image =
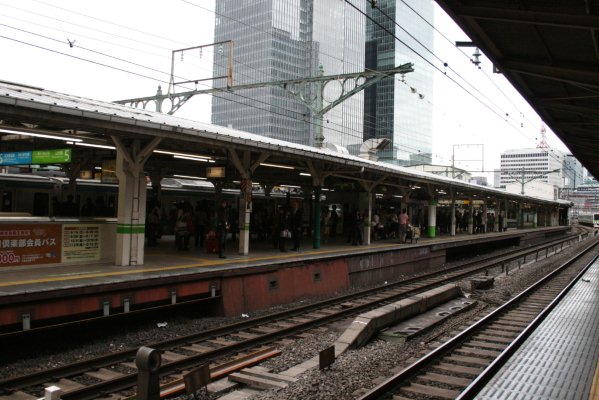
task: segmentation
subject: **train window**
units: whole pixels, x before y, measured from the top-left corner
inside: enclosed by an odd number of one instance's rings
[[[12,210],[12,192],[6,191],[4,191],[2,197],[2,211],[5,212],[11,212]]]
[[[49,216],[49,193],[34,192],[33,209],[33,216]]]

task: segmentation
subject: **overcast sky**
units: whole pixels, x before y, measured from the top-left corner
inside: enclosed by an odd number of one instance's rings
[[[170,74],[172,50],[212,43],[214,27],[214,0],[110,0],[98,1],[54,0],[0,0],[0,45],[3,61],[0,65],[0,80],[11,81],[90,98],[109,101],[154,95],[159,84],[166,93]],[[484,158],[484,167],[487,172],[499,167],[499,153],[506,149],[535,146],[540,137],[541,120],[501,75],[493,74],[491,62],[483,56],[480,70],[470,60],[473,48],[457,49],[452,42],[469,40],[436,4],[435,26],[446,38],[436,33],[434,54],[450,66],[435,76],[435,94],[426,94],[424,101],[432,103],[435,130],[433,150],[433,163],[450,165],[454,150],[457,166],[476,172],[482,168],[480,159]],[[212,48],[202,51],[186,53],[182,61],[178,55],[175,74],[196,79],[211,77]],[[210,123],[210,95],[195,96],[174,115]],[[548,143],[565,151],[565,146],[548,129]]]

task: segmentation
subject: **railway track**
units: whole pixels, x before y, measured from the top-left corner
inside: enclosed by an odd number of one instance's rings
[[[160,375],[164,381],[179,380],[182,372],[209,361],[213,368],[232,363],[239,357],[264,350],[264,346],[271,344],[283,338],[295,335],[325,324],[354,316],[362,312],[465,277],[486,272],[494,268],[506,269],[510,262],[518,261],[518,265],[533,257],[548,256],[578,239],[578,234],[521,250],[514,250],[500,257],[494,256],[384,286],[379,288],[370,289],[279,313],[159,343],[147,345],[162,351],[163,364],[160,368]],[[0,395],[18,395],[21,399],[40,398],[44,386],[55,385],[63,389],[62,399],[92,399],[115,393],[126,396],[131,395],[137,381],[137,372],[134,362],[136,348],[28,375],[0,380]]]
[[[500,367],[561,299],[569,289],[599,257],[595,256],[592,261],[582,266],[577,262],[583,256],[596,249],[599,244],[595,242],[511,300],[407,367],[403,370],[361,397],[360,400],[390,399],[398,400],[417,399],[471,399]]]

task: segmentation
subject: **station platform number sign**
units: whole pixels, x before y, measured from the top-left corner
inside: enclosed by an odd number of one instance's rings
[[[15,165],[48,164],[67,163],[71,162],[72,156],[71,149],[53,149],[51,150],[40,150],[16,152],[0,152],[0,166]]]

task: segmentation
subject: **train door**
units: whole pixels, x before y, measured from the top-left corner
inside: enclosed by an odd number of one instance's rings
[[[33,216],[49,216],[49,201],[50,197],[49,193],[35,192],[33,202]]]

